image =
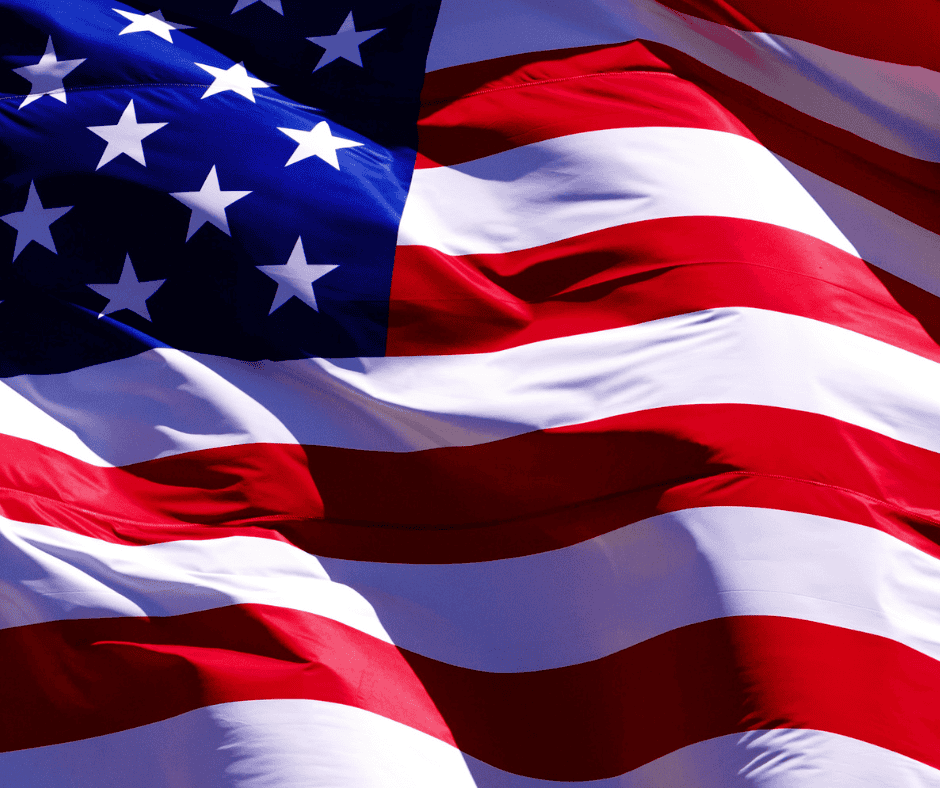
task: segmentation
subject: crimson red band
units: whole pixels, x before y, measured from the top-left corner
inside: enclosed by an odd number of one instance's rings
[[[313,614],[267,605],[238,605],[171,617],[68,620],[0,630],[0,651],[3,655],[4,681],[0,689],[0,704],[5,712],[0,750],[8,751],[89,738],[162,720],[205,706],[234,701],[280,698],[315,699],[355,706],[387,717],[453,744],[449,730],[401,653],[393,646],[340,623]]]
[[[405,651],[322,617],[263,605],[245,605],[168,618],[80,620],[33,625],[0,632],[0,653],[4,654],[5,679],[0,694],[6,714],[2,749],[13,750],[85,738],[150,723],[207,705],[260,698],[311,698],[353,706],[393,719],[458,746],[465,753],[510,772],[544,779],[582,781],[614,777],[695,742],[737,732],[773,728],[799,728],[827,731],[864,741],[940,768],[940,663],[919,652],[879,636],[801,620],[759,616],[722,618],[679,628],[599,660],[550,670],[509,674],[488,673],[456,667]]]
[[[719,307],[751,307],[792,314],[836,325],[940,362],[940,299],[812,236],[764,223],[724,217],[673,217],[623,225],[517,252],[454,257],[423,246],[398,247],[392,283],[387,351],[388,356],[451,354],[493,351],[551,338],[608,329]]]
[[[687,54],[663,45],[649,43],[649,49],[668,62],[675,74],[694,84],[743,124],[760,143],[778,155],[934,233],[940,233],[940,219],[936,210],[936,195],[940,189],[940,163],[913,158],[866,140],[848,131],[819,120],[703,64]]]
[[[536,142],[599,129],[650,126],[682,127],[718,130],[755,139],[773,152],[933,232],[940,232],[935,196],[940,187],[940,164],[903,155],[815,118],[698,62],[695,58],[666,45],[637,41],[622,45],[578,48],[532,53],[449,68],[428,76],[419,128],[418,167],[453,165]],[[458,93],[459,88],[470,88],[466,96]]]
[[[809,0],[788,0],[785,4],[762,0],[660,0],[660,4],[679,12],[741,30],[774,34],[797,39],[833,50],[868,58],[940,71],[940,6],[932,0],[906,0],[902,10],[893,8],[877,0],[831,0],[823,4]]]
[[[623,45],[560,50],[516,56],[451,68],[428,76],[422,96],[422,108],[419,124],[418,168],[453,165],[536,142],[587,131],[631,127],[681,127],[717,130],[753,138],[747,127],[695,85],[674,76],[666,62],[653,55],[643,42],[633,42]],[[462,87],[469,88],[465,94],[457,92]]]
[[[842,519],[878,528],[938,556],[940,509],[935,498],[940,455],[828,417],[797,411],[751,405],[690,405],[644,411],[580,425],[530,433],[492,443],[408,453],[389,453],[279,444],[237,445],[155,460],[124,468],[99,468],[20,439],[4,437],[0,457],[0,512],[10,518],[64,528],[108,540],[133,544],[237,535],[261,536],[287,541],[311,553],[356,559],[421,563],[485,560],[541,552],[581,541],[663,512],[714,504],[788,509]],[[361,478],[370,478],[370,496],[358,494]],[[509,472],[515,481],[510,490],[503,481]]]

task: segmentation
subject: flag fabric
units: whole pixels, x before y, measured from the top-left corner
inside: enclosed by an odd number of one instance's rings
[[[542,788],[940,786],[940,5],[931,0],[810,3],[805,0],[354,0],[165,0],[158,6],[109,0],[0,0],[0,783],[11,786]]]

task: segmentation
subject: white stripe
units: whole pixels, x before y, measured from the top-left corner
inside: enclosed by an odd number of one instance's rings
[[[935,295],[940,296],[940,236],[899,216],[891,211],[778,156],[781,162],[800,183],[843,233],[864,260]]]
[[[936,604],[940,561],[875,529],[803,513],[749,508],[712,507],[665,514],[573,546],[532,556],[471,564],[411,565],[317,559],[289,545],[270,540],[240,537],[139,546],[117,545],[50,527],[0,520],[0,628],[71,619],[178,615],[235,604],[269,604],[328,617],[380,639],[447,663],[496,673],[542,670],[601,658],[676,628],[729,615],[771,615],[809,620],[888,637],[940,660],[940,609]]]
[[[428,71],[520,53],[644,39],[674,47],[716,70],[809,115],[882,146],[919,159],[940,162],[940,75],[923,68],[893,64],[841,53],[791,38],[738,30],[671,10],[649,0],[555,0],[548,6],[521,0],[444,0],[427,60]]]
[[[80,784],[104,788],[165,788],[176,785],[209,788],[493,788],[657,788],[679,786],[703,788],[933,788],[940,783],[940,772],[914,760],[871,744],[828,732],[781,729],[729,735],[690,745],[616,778],[586,782],[556,782],[520,776],[497,769],[407,726],[353,707],[310,700],[262,700],[216,705],[123,732],[73,742],[0,754],[0,782],[20,788],[63,788]]]
[[[76,433],[73,426],[85,419],[79,411],[71,409],[71,418],[63,418],[61,413],[53,408],[53,403],[47,403],[45,409],[35,404],[38,392],[29,390],[26,376],[17,379],[0,379],[0,432],[6,435],[35,442],[56,449],[82,461],[97,465],[107,465],[111,464],[94,452]],[[25,392],[25,396],[17,392],[17,387]]]
[[[725,616],[758,615],[801,619],[887,637],[940,660],[940,561],[880,531],[860,525],[801,513],[753,508],[711,507],[661,515],[576,545],[538,555],[471,564],[409,565],[321,559],[334,581],[348,584],[370,601],[396,645],[447,663],[489,672],[519,672],[549,669],[599,659],[676,628]]]
[[[499,253],[534,247],[610,227],[660,218],[690,216],[723,216],[769,223],[811,235],[855,255],[853,246],[786,169],[762,144],[738,135],[708,129],[643,127],[591,131],[542,141],[455,166],[415,170],[399,229],[398,244],[429,246],[452,255]]]
[[[269,400],[266,406],[212,369],[212,360],[164,347],[132,357],[60,374],[19,376],[0,380],[0,432],[33,441],[97,465],[122,464],[216,446],[236,445],[251,442],[296,443],[290,429],[276,416],[276,405]],[[286,380],[274,389],[295,406],[306,392]],[[249,377],[252,367],[241,363],[242,377]]]
[[[390,719],[352,707],[319,701],[282,699],[228,703],[199,709],[174,718],[114,734],[62,744],[0,754],[0,784],[18,788],[64,788],[74,786],[110,788],[301,788],[471,788],[475,785],[458,750],[444,742]]]
[[[940,162],[940,96],[940,74],[922,68],[888,63],[838,52],[792,38],[738,30],[664,8],[649,0],[631,0],[649,14],[647,20],[659,41],[688,53],[704,64],[812,117],[848,131],[878,145],[921,160]]]
[[[0,519],[0,629],[58,620],[118,617],[179,615],[237,604],[266,604],[308,612],[335,620],[389,643],[390,638],[363,597],[344,585],[332,582],[317,559],[286,543],[248,537],[230,537],[198,541],[179,541],[143,546],[120,545],[50,527]]]
[[[618,777],[587,782],[564,782],[534,779],[505,772],[469,756],[465,757],[478,788],[564,788],[568,786],[583,788],[889,788],[936,788],[940,783],[940,772],[915,760],[871,744],[833,733],[809,730],[776,729],[723,736],[690,745]]]
[[[152,350],[135,357],[58,375],[24,376],[3,381],[68,426],[84,444],[109,463],[123,464],[196,449],[252,442],[290,442],[389,451],[408,451],[448,445],[474,445],[539,429],[581,423],[623,413],[681,404],[734,402],[792,408],[831,416],[919,446],[940,452],[940,367],[931,361],[856,333],[806,318],[747,308],[722,308],[612,330],[555,339],[486,354],[395,358],[321,359],[265,363],[261,369],[247,363],[165,349]],[[101,408],[100,390],[111,389],[107,408]]]
[[[940,73],[919,67],[894,64],[839,52],[792,38],[747,32],[744,37],[750,46],[738,61],[738,69],[728,68],[726,73],[738,80],[759,87],[764,93],[832,125],[846,128],[862,138],[912,157],[933,162],[940,161]],[[778,65],[772,75],[761,74],[752,62],[744,67],[754,49],[763,48],[761,40],[779,53]],[[720,47],[740,38],[740,31],[732,31],[706,22],[702,32]],[[789,62],[801,75],[787,84],[781,79]],[[719,63],[722,56],[717,48],[708,60]]]
[[[2,382],[43,409],[49,426],[28,437],[69,454],[82,444],[103,464],[125,464],[197,449],[255,442],[289,442],[395,452],[484,443],[540,429],[583,423],[625,413],[683,404],[738,403],[790,408],[829,416],[940,453],[940,364],[842,328],[796,316],[748,308],[720,308],[605,331],[552,339],[491,353],[445,356],[298,360],[258,365],[167,349],[150,350],[138,356],[67,373],[9,378]],[[0,432],[16,430],[9,410],[0,412]],[[62,424],[72,431],[69,442],[57,442]]]

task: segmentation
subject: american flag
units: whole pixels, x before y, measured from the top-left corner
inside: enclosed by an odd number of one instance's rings
[[[940,784],[940,4],[789,0],[167,0],[0,0],[0,784],[13,787],[384,788],[744,788],[924,788]]]

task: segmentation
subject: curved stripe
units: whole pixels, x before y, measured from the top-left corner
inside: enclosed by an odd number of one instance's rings
[[[502,771],[399,723],[348,706],[308,700],[269,700],[222,704],[190,712],[168,720],[96,738],[0,754],[0,781],[22,788],[57,788],[76,784],[108,788],[165,788],[168,771],[183,784],[211,788],[319,788],[441,788],[576,788],[646,788],[663,785],[694,785],[699,788],[858,788],[871,785],[899,788],[927,788],[940,780],[939,772],[914,760],[864,742],[823,731],[784,729],[757,731],[714,738],[685,747],[627,773],[587,784],[525,777]]]
[[[196,708],[241,700],[291,698],[336,702],[377,713],[429,733],[502,770],[544,779],[581,781],[614,777],[696,742],[738,732],[776,727],[824,730],[868,742],[937,768],[940,764],[940,663],[906,646],[872,635],[796,619],[748,616],[719,619],[678,629],[598,661],[546,671],[507,674],[470,671],[406,652],[319,617],[251,605],[163,619],[107,619],[59,622],[0,631],[8,679],[0,688],[0,700],[8,712],[4,751],[97,736],[173,717]]]
[[[711,129],[753,138],[753,134],[719,103],[715,102],[698,86],[672,73],[669,65],[643,42],[636,41],[621,45],[560,50],[461,66],[427,74],[422,92],[422,108],[418,125],[419,141],[416,168],[451,166],[536,142],[582,132],[625,127],[678,127]]]
[[[41,523],[117,544],[135,545],[248,536],[285,542],[312,553],[355,560],[412,563],[466,563],[535,554],[582,542],[661,513],[705,506],[739,506],[800,512],[851,522],[884,532],[927,554],[940,557],[940,514],[936,501],[937,455],[824,417],[793,411],[737,405],[706,405],[653,410],[560,430],[531,433],[496,443],[401,454],[268,444],[228,447],[158,460],[123,469],[101,469],[29,443],[5,439],[0,447],[0,513],[16,521]],[[501,468],[510,468],[514,484],[508,489]],[[811,436],[812,443],[792,441],[792,435]],[[364,496],[362,479],[370,480]]]
[[[936,361],[940,360],[940,304],[935,297],[828,244],[770,224],[716,217],[677,217],[618,226],[538,247],[505,254],[450,256],[426,247],[398,247],[392,283],[386,355],[399,356],[489,352],[552,338],[631,325],[710,308],[738,306],[783,312],[825,322],[880,340]]]
[[[453,745],[453,738],[423,685],[395,646],[328,618],[285,608],[250,603],[167,617],[64,620],[0,630],[0,653],[4,654],[4,680],[0,695],[6,725],[0,751],[10,751],[100,736],[170,718],[201,707],[236,701],[276,699],[308,699],[347,705],[387,717]]]
[[[183,615],[238,604],[261,604],[289,608],[331,619],[381,640],[392,642],[368,602],[349,588],[331,581],[318,559],[289,545],[270,540],[233,536],[204,541],[177,541],[138,547],[111,543],[51,527],[0,519],[0,594],[5,602],[0,610],[0,630],[51,621],[116,617]]]
[[[636,41],[628,44],[533,53],[447,69],[429,74],[423,90],[417,168],[457,164],[525,145],[570,134],[609,128],[679,126],[723,131],[758,140],[771,151],[936,233],[940,228],[936,196],[940,186],[940,166],[891,151],[810,116],[730,78],[669,46]]]
[[[672,48],[649,44],[650,54],[667,61],[677,75],[699,87],[715,102],[749,129],[749,133],[777,155],[853,192],[934,233],[940,232],[940,219],[937,215],[937,194],[940,189],[940,164],[920,160],[877,145],[846,131],[814,118],[753,88],[736,81]]]
[[[697,788],[874,788],[879,785],[897,788],[928,788],[940,783],[940,772],[912,759],[858,740],[823,731],[776,729],[717,737],[685,747],[622,775],[590,782],[563,782],[525,777],[502,771],[469,756],[465,756],[478,788],[653,788],[673,788],[677,786],[693,786]]]
[[[940,715],[935,704],[940,695],[940,663],[887,639],[787,618],[742,617],[721,619],[677,630],[597,662],[550,671],[516,674],[460,672],[459,677],[412,654],[409,659],[450,726],[458,746],[466,753],[506,771],[544,779],[578,781],[611,778],[696,742],[736,732],[774,727],[829,731],[888,749],[936,769],[940,763]]]
[[[452,167],[415,170],[399,229],[398,244],[429,246],[451,255],[502,253],[538,246],[578,235],[628,223],[679,216],[722,216],[763,222],[802,232],[853,254],[858,253],[798,183],[762,145],[739,135],[706,129],[674,127],[642,127],[592,131],[538,142]]]
[[[684,14],[698,17],[744,31],[759,31],[800,39],[829,49],[883,61],[917,66],[940,71],[936,34],[940,27],[940,8],[931,0],[905,0],[902,10],[889,9],[879,0],[830,0],[824,6],[812,0],[790,0],[785,4],[754,0],[658,0],[661,4]]]
[[[934,295],[940,295],[940,276],[937,269],[940,261],[940,236],[841,186],[780,157],[779,160],[847,237],[852,246],[864,260]]]
[[[319,554],[344,540],[326,535],[357,523],[378,542],[412,544],[405,529],[419,529],[431,540],[433,532],[482,526],[495,531],[484,540],[491,549],[540,552],[560,545],[539,540],[539,521],[567,520],[566,545],[609,531],[582,531],[593,505],[607,500],[618,507],[615,528],[656,514],[664,492],[694,480],[723,479],[729,487],[746,477],[784,479],[805,485],[807,502],[814,499],[813,485],[826,488],[832,496],[857,496],[927,524],[940,521],[936,490],[940,456],[833,419],[799,411],[744,405],[713,404],[660,408],[557,429],[527,433],[497,442],[408,453],[367,452],[337,448],[271,444],[227,447],[165,458],[124,468],[98,468],[24,441],[0,439],[0,509],[11,519],[42,523],[113,541],[135,544],[238,534],[256,535],[263,530]],[[801,498],[786,496],[777,507],[772,495],[753,505],[764,508],[799,508]],[[908,535],[900,536],[921,549],[935,550]],[[448,560],[479,560],[479,547],[467,557]],[[423,563],[426,558],[386,558]],[[409,555],[404,547],[392,551],[395,556]],[[517,530],[530,535],[517,542]],[[549,527],[553,540],[563,536]]]
[[[226,703],[199,709],[166,720],[90,739],[0,754],[0,782],[20,788],[55,788],[78,785],[100,788],[165,788],[170,785],[222,788],[437,788],[476,788],[461,754],[454,747],[399,722],[349,706],[314,700],[279,699]]]
[[[257,442],[294,443],[399,452],[446,446],[481,444],[533,431],[594,421],[625,413],[688,404],[731,403],[765,405],[825,415],[931,451],[940,451],[940,365],[861,335],[820,322],[746,307],[708,310],[623,328],[549,340],[487,354],[349,359],[316,359],[255,364],[164,349],[68,373],[7,378],[0,387],[7,399],[0,413],[0,431],[17,436],[21,411],[42,409],[48,430],[32,428],[26,438],[98,464],[122,465],[200,449]],[[106,390],[108,408],[100,408]]]
[[[650,0],[635,0],[629,4],[606,0],[594,0],[587,4],[570,0],[553,3],[550,13],[518,0],[485,0],[466,7],[457,0],[443,2],[427,61],[428,71],[526,52],[618,43],[638,38],[675,47],[710,67],[818,119],[897,152],[928,161],[940,161],[936,141],[940,111],[937,86],[940,75],[922,68],[882,62],[841,53],[802,41],[736,29],[668,9]]]
[[[798,513],[762,509],[716,507],[665,514],[560,550],[502,561],[462,564],[412,565],[322,559],[333,581],[349,585],[369,600],[397,646],[444,662],[478,670],[503,673],[545,670],[600,659],[679,627],[726,616],[779,616],[816,622],[891,638],[940,661],[940,611],[935,603],[940,582],[940,562],[882,532],[859,525]]]
[[[940,162],[937,144],[940,136],[940,73],[913,66],[894,64],[835,51],[797,39],[757,32],[743,32],[680,14],[681,27],[675,24],[671,13],[654,8],[660,43],[675,45],[706,65],[810,116],[901,154],[929,162]]]
[[[882,532],[862,526],[798,513],[746,508],[711,507],[662,515],[557,551],[493,562],[434,565],[366,563],[323,558],[329,578],[316,558],[277,542],[236,537],[135,547],[112,544],[49,527],[0,520],[0,584],[5,602],[0,618],[0,629],[54,621],[115,617],[180,615],[237,604],[266,604],[317,614],[441,662],[494,673],[542,670],[596,660],[678,627],[728,615],[775,615],[814,621],[888,637],[940,660],[940,612],[935,611],[935,590],[940,584],[940,562]]]

